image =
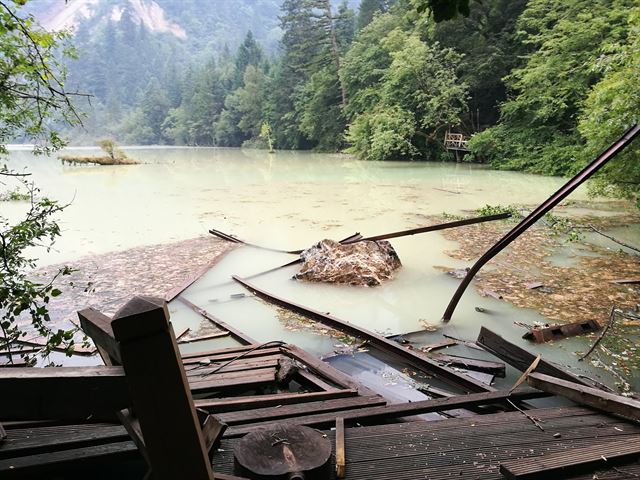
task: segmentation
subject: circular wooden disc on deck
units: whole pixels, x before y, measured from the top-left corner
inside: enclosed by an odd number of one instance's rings
[[[248,434],[235,444],[234,452],[237,474],[253,479],[303,479],[308,480],[329,478],[331,450],[331,442],[317,430],[303,426],[282,424]]]

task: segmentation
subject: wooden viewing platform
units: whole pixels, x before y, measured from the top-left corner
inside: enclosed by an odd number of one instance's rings
[[[469,151],[467,147],[468,143],[468,139],[462,134],[456,133],[452,133],[447,131],[445,135],[444,145],[446,149],[458,151],[468,152]]]

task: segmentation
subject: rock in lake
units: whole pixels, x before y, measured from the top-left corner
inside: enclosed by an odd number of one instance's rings
[[[389,242],[385,241],[363,241],[344,245],[332,240],[325,239],[306,250],[302,252],[303,265],[294,278],[310,281],[348,284],[352,285],[371,286],[379,285],[385,280],[392,278],[393,272],[401,266],[399,257]]]

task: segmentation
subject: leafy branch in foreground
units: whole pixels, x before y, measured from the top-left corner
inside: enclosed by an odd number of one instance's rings
[[[65,44],[68,34],[64,32],[51,33],[40,29],[31,15],[22,15],[20,9],[27,0],[0,0],[0,159],[7,154],[6,144],[10,141],[28,140],[36,144],[34,153],[48,153],[62,147],[65,143],[51,124],[56,121],[74,125],[81,123],[80,115],[72,104],[72,97],[87,95],[66,92],[64,85],[66,72],[63,64],[57,60],[56,53],[61,49],[63,56],[74,56],[73,51]],[[20,221],[11,221],[0,215],[0,334],[0,351],[19,352],[16,342],[24,342],[30,330],[34,336],[45,338],[46,344],[36,352],[45,356],[54,348],[73,349],[75,330],[55,330],[51,328],[48,307],[50,299],[63,293],[55,285],[60,277],[70,275],[71,269],[63,266],[53,277],[43,281],[33,281],[28,272],[34,268],[36,260],[27,256],[26,251],[33,247],[45,247],[48,252],[61,230],[53,217],[66,207],[45,197],[41,197],[34,185],[27,182],[28,173],[11,171],[6,165],[0,164],[1,185],[16,181],[28,191],[29,205]],[[35,355],[23,355],[31,364],[35,363]]]

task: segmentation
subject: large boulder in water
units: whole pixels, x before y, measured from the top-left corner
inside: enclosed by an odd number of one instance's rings
[[[385,241],[363,241],[344,245],[332,240],[325,239],[306,250],[302,252],[303,265],[294,278],[311,281],[348,284],[352,285],[375,286],[392,277],[393,271],[402,266],[399,257],[389,242]]]

